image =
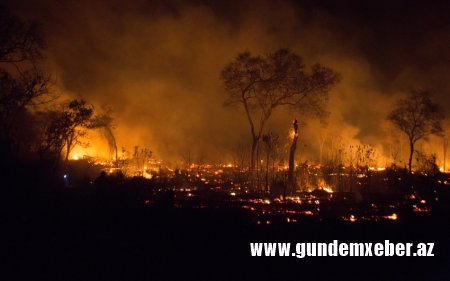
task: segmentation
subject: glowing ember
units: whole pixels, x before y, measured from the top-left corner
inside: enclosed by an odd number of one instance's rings
[[[413,212],[418,213],[429,213],[430,211],[431,210],[426,207],[418,207],[417,205],[413,205]]]
[[[298,220],[294,219],[288,217],[287,219],[286,219],[288,223],[296,223],[297,221]]]
[[[388,216],[384,216],[385,219],[393,220],[397,220],[398,219],[398,215],[396,213],[392,213],[394,214]]]

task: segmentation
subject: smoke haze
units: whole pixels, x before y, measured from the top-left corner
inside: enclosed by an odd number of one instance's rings
[[[37,1],[12,1],[8,4],[19,16],[40,22],[46,39],[46,65],[66,96],[84,98],[98,107],[109,105],[113,108],[116,125],[117,145],[131,151],[134,145],[150,148],[157,157],[176,163],[191,155],[193,161],[229,162],[239,145],[249,145],[249,128],[241,108],[222,106],[227,97],[220,79],[220,70],[240,52],[247,50],[255,54],[264,54],[285,46],[301,55],[308,65],[317,62],[331,67],[342,75],[342,82],[330,92],[329,110],[331,114],[325,125],[315,120],[308,120],[307,125],[301,128],[301,159],[317,161],[320,142],[324,135],[339,136],[344,144],[370,144],[387,158],[385,118],[394,101],[400,96],[415,88],[428,89],[445,109],[450,99],[450,12],[449,5],[435,1],[399,2],[368,1],[363,4],[358,1],[299,1],[146,1],[142,0],[62,1],[41,0]],[[275,113],[267,129],[278,133],[283,141],[287,135],[293,118],[304,119],[301,114],[281,109]],[[430,151],[440,152],[439,139]]]

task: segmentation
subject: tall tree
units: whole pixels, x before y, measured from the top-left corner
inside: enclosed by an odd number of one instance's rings
[[[315,64],[308,71],[301,57],[287,49],[280,49],[275,52],[264,56],[254,56],[247,52],[241,53],[221,71],[221,76],[228,94],[227,104],[242,104],[249,124],[252,141],[250,170],[254,172],[255,162],[255,153],[267,123],[276,108],[287,106],[299,110],[302,114],[311,113],[318,116],[325,115],[324,105],[330,88],[339,81],[339,75],[330,68]]]
[[[279,136],[278,135],[271,132],[270,132],[263,135],[262,138],[264,144],[266,154],[265,179],[265,192],[269,194],[269,165],[270,157],[275,158],[273,157],[274,151],[278,143]]]
[[[405,98],[398,100],[395,107],[388,117],[391,122],[407,136],[409,142],[410,154],[409,153],[408,169],[411,174],[412,168],[412,162],[415,145],[419,140],[426,140],[431,135],[442,135],[442,121],[444,117],[438,104],[434,103],[431,99],[429,93],[426,91],[411,91],[411,93]]]

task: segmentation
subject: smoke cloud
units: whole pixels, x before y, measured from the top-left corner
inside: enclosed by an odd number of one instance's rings
[[[47,43],[46,52],[46,64],[49,72],[54,73],[59,86],[67,96],[84,98],[98,106],[111,105],[117,125],[115,132],[119,149],[123,146],[132,151],[134,144],[151,149],[156,157],[178,164],[190,154],[194,162],[229,162],[240,145],[249,145],[250,138],[248,124],[240,107],[223,107],[226,96],[220,77],[220,70],[240,52],[247,50],[255,54],[264,54],[285,46],[301,55],[307,64],[318,62],[331,67],[342,75],[342,82],[331,91],[329,105],[330,116],[325,125],[313,120],[307,120],[299,113],[281,109],[276,112],[267,129],[276,132],[284,141],[294,117],[307,122],[301,129],[301,160],[318,161],[321,138],[325,135],[339,137],[345,145],[370,144],[387,158],[385,119],[395,99],[415,88],[429,89],[442,106],[449,102],[450,42],[449,5],[430,1],[414,4],[400,1],[395,3],[350,1],[346,5],[340,1],[238,1],[146,1],[142,0],[59,1],[42,0],[38,1],[12,1],[8,4],[20,16],[41,23]],[[436,144],[430,151],[440,152],[439,140],[435,140]]]

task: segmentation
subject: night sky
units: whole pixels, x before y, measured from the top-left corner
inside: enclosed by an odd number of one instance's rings
[[[389,129],[386,125],[386,116],[396,99],[414,89],[428,89],[448,114],[447,105],[450,101],[450,1],[183,1],[105,0],[53,1],[7,1],[6,5],[20,17],[40,23],[46,42],[45,59],[42,63],[55,80],[59,90],[64,97],[83,97],[100,108],[103,104],[114,107],[117,129],[118,145],[131,149],[134,144],[152,149],[158,157],[174,162],[180,161],[189,151],[195,161],[229,161],[238,145],[248,145],[250,140],[248,127],[242,109],[225,107],[226,93],[220,78],[220,71],[240,52],[247,50],[255,54],[264,54],[282,47],[289,48],[302,56],[307,64],[318,62],[331,67],[342,75],[342,82],[331,91],[329,105],[330,117],[324,125],[315,120],[308,120],[306,127],[301,128],[301,143],[307,147],[300,152],[305,159],[317,159],[318,141],[325,133],[338,137],[346,144],[371,144],[383,155]],[[301,114],[285,110],[278,110],[267,129],[277,132],[284,140],[294,117],[304,119]]]

